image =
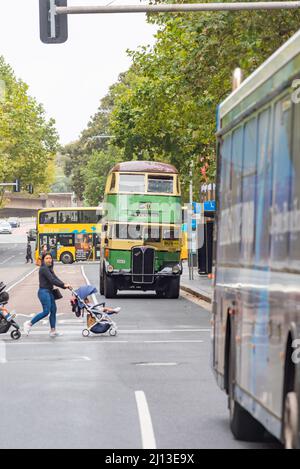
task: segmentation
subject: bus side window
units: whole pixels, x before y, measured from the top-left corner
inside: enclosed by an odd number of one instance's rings
[[[293,153],[291,181],[291,208],[290,225],[291,229],[290,236],[290,248],[289,257],[291,265],[293,268],[300,270],[300,183],[299,185],[300,177],[300,131],[299,133],[300,125],[300,104],[294,104],[294,122],[293,126],[294,132]]]
[[[275,113],[273,147],[273,188],[272,213],[271,236],[271,258],[272,266],[276,268],[281,268],[288,265],[288,230],[289,190],[291,186],[292,162],[292,152],[291,148],[292,132],[292,105],[290,97],[285,97],[276,103],[275,108]]]
[[[232,147],[231,179],[231,208],[229,216],[230,222],[230,236],[231,240],[230,253],[230,261],[234,263],[239,263],[240,257],[241,227],[242,214],[241,209],[241,202],[242,196],[241,192],[242,176],[243,154],[243,142],[244,128],[242,126],[233,132]]]
[[[220,170],[220,185],[219,189],[220,195],[219,194],[220,204],[220,214],[218,232],[219,241],[218,246],[218,256],[219,262],[226,262],[227,256],[228,244],[230,244],[229,233],[229,223],[228,214],[229,200],[228,200],[230,188],[230,179],[231,157],[231,134],[225,136],[220,145],[220,151],[219,164],[221,165]]]
[[[241,255],[242,263],[248,265],[252,265],[253,261],[254,239],[255,204],[256,184],[257,162],[257,118],[255,117],[246,123],[245,127],[244,142],[243,176],[242,185],[242,222],[242,236]]]
[[[255,228],[256,226],[255,239],[255,264],[264,266],[269,264],[270,248],[270,224],[271,220],[270,215],[270,211],[272,192],[272,164],[270,138],[271,110],[269,108],[260,113],[258,120],[258,154],[257,177],[256,204],[255,205],[256,217]]]

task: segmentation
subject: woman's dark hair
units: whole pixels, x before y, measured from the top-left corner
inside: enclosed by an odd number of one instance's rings
[[[45,252],[47,253],[43,253],[41,258],[42,262],[42,265],[44,265],[44,263],[45,257],[50,256],[52,259],[52,266],[54,262],[53,255],[49,252]]]

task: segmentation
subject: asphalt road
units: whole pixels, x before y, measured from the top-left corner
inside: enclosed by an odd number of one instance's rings
[[[71,315],[67,297],[59,305],[58,325],[64,335],[54,340],[48,337],[48,321],[40,322],[29,337],[16,342],[11,341],[9,335],[1,335],[0,340],[0,398],[2,403],[0,423],[0,448],[91,448],[118,449],[163,448],[174,449],[197,448],[263,448],[278,447],[276,443],[267,441],[262,444],[251,444],[234,441],[229,429],[226,397],[217,387],[210,368],[210,310],[182,297],[178,300],[161,300],[150,294],[124,294],[109,304],[122,307],[122,312],[115,318],[119,329],[118,337],[96,336],[85,339],[80,335],[85,324]],[[12,306],[22,307],[22,312],[29,315],[38,311],[39,306],[36,299],[37,275],[34,273],[11,290]],[[57,273],[77,286],[84,284],[87,277],[89,283],[98,285],[98,266],[86,265],[83,269],[79,266],[56,267]],[[0,279],[9,274],[12,281],[20,279],[22,267],[31,271],[31,266],[21,265],[21,250],[19,245],[16,256],[8,260],[15,248],[11,246],[3,251],[0,247]],[[27,319],[21,316],[20,323]]]

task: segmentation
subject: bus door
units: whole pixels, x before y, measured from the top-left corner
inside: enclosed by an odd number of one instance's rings
[[[57,259],[57,235],[49,234],[41,234],[40,237],[39,247],[39,251],[41,252],[42,246],[47,245],[47,248],[48,250],[52,255],[54,259]]]
[[[54,259],[57,260],[57,235],[50,234],[49,236],[48,234],[48,247],[51,254]]]
[[[101,252],[101,235],[95,234],[94,235],[94,249],[95,253],[94,254],[94,259],[92,260],[100,260]]]

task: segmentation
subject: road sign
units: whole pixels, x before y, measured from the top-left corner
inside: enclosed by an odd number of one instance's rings
[[[42,42],[46,44],[60,44],[66,42],[68,38],[68,16],[65,14],[59,16],[56,12],[56,7],[67,7],[68,0],[39,0],[40,18],[40,37]]]
[[[207,201],[205,202],[204,203],[204,211],[207,212],[215,212],[216,210],[216,201]]]

